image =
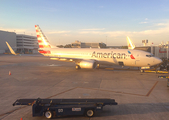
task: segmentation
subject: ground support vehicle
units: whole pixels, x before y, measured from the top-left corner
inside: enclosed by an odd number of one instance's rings
[[[92,117],[96,111],[101,111],[105,105],[117,105],[117,101],[116,103],[114,99],[43,99],[37,98],[39,99],[20,99],[16,100],[13,104],[13,106],[18,105],[32,105],[32,116],[43,116],[43,115],[47,118],[51,118],[54,116],[71,115],[85,115],[89,117]]]

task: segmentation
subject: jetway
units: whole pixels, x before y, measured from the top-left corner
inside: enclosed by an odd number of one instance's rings
[[[143,71],[146,72],[151,72],[161,73],[161,71],[158,72],[157,69],[159,66],[160,68],[160,70],[169,70],[169,46],[168,44],[166,45],[152,46],[148,46],[136,47],[135,49],[141,50],[152,53],[154,56],[159,58],[163,60],[164,61],[160,64],[154,67],[154,69]]]
[[[141,50],[152,53],[154,56],[162,59],[166,59],[169,58],[169,46],[167,45],[162,45],[158,46],[147,46],[137,47],[134,49]]]

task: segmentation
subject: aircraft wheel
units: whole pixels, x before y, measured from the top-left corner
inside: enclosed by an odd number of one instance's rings
[[[145,71],[142,69],[139,71],[142,73]]]
[[[100,65],[101,64],[97,64],[97,67],[95,68],[99,69]]]
[[[46,111],[45,113],[45,117],[49,119],[50,119],[54,116],[53,115],[52,111]]]
[[[80,69],[80,66],[78,65],[76,65],[76,70]]]
[[[94,115],[94,111],[91,109],[90,109],[86,111],[86,115],[89,117],[92,117]]]

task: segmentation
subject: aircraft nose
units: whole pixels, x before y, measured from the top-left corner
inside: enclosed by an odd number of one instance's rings
[[[155,64],[159,64],[163,61],[161,59],[157,58],[155,60]]]

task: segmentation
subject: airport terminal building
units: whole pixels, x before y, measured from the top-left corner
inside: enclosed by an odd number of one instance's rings
[[[28,35],[21,34],[17,34],[16,36],[17,50],[16,52],[19,53],[25,53],[29,54],[32,53],[30,54],[34,53],[38,53],[38,48],[39,48],[37,40],[37,37]]]
[[[0,54],[9,53],[10,53],[10,52],[6,44],[6,40],[7,41],[16,53],[25,54],[39,53],[38,52],[38,45],[37,38],[38,37],[29,35],[21,34],[16,34],[15,32],[1,31],[0,32]]]
[[[0,29],[0,54],[7,52],[9,50],[6,44],[6,41],[11,45],[14,50],[16,50],[17,46],[16,45],[16,33],[12,32],[2,31]]]
[[[75,43],[71,43],[71,47],[74,48],[106,48],[106,44],[101,42],[102,43],[88,43],[77,41],[73,42]]]

